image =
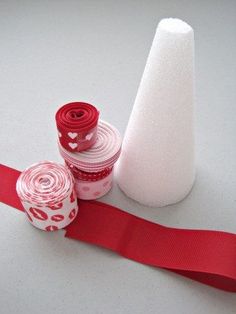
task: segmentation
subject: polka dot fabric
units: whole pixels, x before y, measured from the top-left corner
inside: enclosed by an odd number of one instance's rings
[[[72,173],[75,179],[75,187],[78,198],[85,200],[92,200],[103,196],[111,189],[113,174],[113,167],[120,155],[121,149],[121,137],[116,128],[104,121],[100,120],[98,124],[98,131],[96,143],[91,148],[84,151],[73,153],[65,149],[59,142],[58,144],[60,153],[64,159],[68,167]]]
[[[75,179],[75,190],[78,197],[79,198],[85,200],[90,200],[99,198],[103,196],[108,193],[112,186],[113,178],[113,168],[112,170],[108,176],[100,180],[94,181],[82,181],[84,180]]]

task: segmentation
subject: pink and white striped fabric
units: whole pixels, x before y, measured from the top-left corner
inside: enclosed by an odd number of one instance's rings
[[[40,229],[47,231],[52,231],[61,229],[70,224],[77,215],[78,209],[76,194],[74,190],[74,179],[71,173],[66,166],[48,161],[43,161],[31,166],[22,172],[17,181],[16,187],[17,193],[25,210],[25,212],[31,224]]]

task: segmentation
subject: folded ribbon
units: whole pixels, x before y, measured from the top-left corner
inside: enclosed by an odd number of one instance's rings
[[[58,131],[59,140],[61,144],[65,149],[73,152],[85,150],[91,147],[95,143],[97,136],[97,125],[99,116],[99,112],[95,107],[90,104],[82,102],[72,102],[74,103],[69,103],[61,107],[57,112],[55,117]]]
[[[218,231],[180,229],[166,227],[140,218],[107,204],[95,201],[79,201],[80,208],[79,212],[73,223],[66,227],[66,237],[72,238],[89,243],[101,246],[111,250],[125,257],[141,263],[166,269],[200,282],[226,291],[236,292],[236,234]],[[16,208],[22,211],[22,206],[16,193],[15,187],[16,181],[20,174],[20,172],[11,168],[1,165],[0,170],[1,189],[0,190],[0,201]]]

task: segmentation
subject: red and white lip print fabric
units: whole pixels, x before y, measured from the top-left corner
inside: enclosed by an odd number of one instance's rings
[[[74,103],[69,103],[61,107],[57,112],[55,117],[58,131],[58,135],[60,143],[65,149],[72,152],[81,151],[85,150],[89,148],[96,142],[97,136],[97,126],[99,115],[99,111],[92,105],[87,103],[81,102],[72,102]]]
[[[76,195],[74,189],[74,179],[67,167],[50,161],[44,161],[33,165],[23,171],[17,181],[16,188],[19,197],[25,210],[26,215],[31,223],[31,224],[40,229],[47,231],[54,231],[63,228],[71,223],[77,215],[78,207]]]
[[[118,130],[113,126],[105,121],[99,120],[98,126],[97,141],[90,149],[80,152],[72,153],[67,150],[59,143],[59,150],[67,165],[71,171],[75,179],[75,187],[78,198],[85,200],[91,200],[99,198],[106,194],[112,186],[113,171],[113,167],[120,155],[122,140]]]

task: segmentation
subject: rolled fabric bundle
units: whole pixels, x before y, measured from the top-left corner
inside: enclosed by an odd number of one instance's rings
[[[113,172],[113,167],[120,155],[122,140],[118,130],[108,123],[100,120],[98,126],[97,141],[91,148],[85,151],[73,153],[69,152],[59,143],[59,150],[66,163],[73,174],[75,179],[75,187],[78,198],[88,200],[96,199],[106,194],[112,186]]]
[[[75,180],[75,190],[77,194],[78,198],[85,200],[91,200],[99,198],[103,196],[108,193],[112,186],[113,171],[113,167],[109,167],[104,169],[104,170],[97,172],[88,172],[82,171],[77,168],[71,164],[67,163],[68,167],[70,167],[71,171],[74,176]]]
[[[195,176],[194,149],[193,115],[194,95],[194,36],[193,29],[186,23],[178,19],[163,19],[159,24],[156,32],[136,98],[126,131],[123,143],[121,157],[118,164],[117,173],[118,184],[126,195],[145,205],[159,207],[178,202],[188,194],[192,187]]]
[[[48,161],[42,161],[31,166],[23,171],[19,177],[16,184],[16,190],[30,222],[33,226],[46,231],[54,231],[63,228],[71,223],[78,213],[78,207],[76,195],[74,188],[74,179],[71,173],[66,166]]]
[[[57,112],[55,117],[58,133],[59,140],[62,146],[66,149],[72,152],[85,150],[91,147],[95,143],[97,136],[97,126],[99,115],[99,111],[92,105],[87,103],[81,102],[72,102],[74,103],[69,103],[61,107]]]

